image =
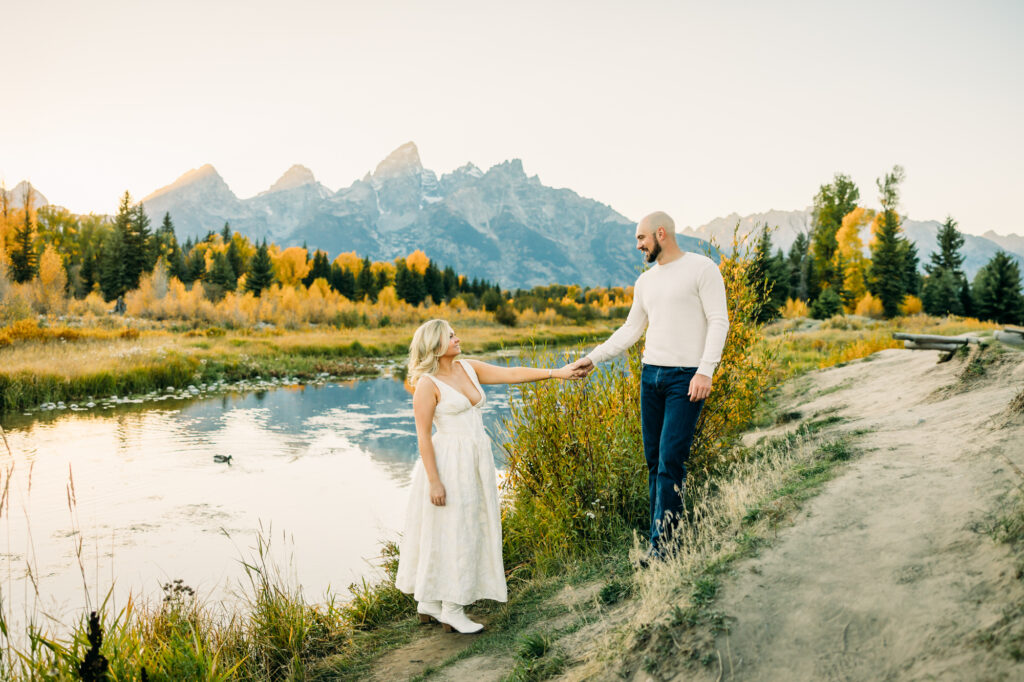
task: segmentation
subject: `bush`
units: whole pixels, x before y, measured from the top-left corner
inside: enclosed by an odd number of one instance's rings
[[[780,312],[781,316],[786,319],[804,318],[809,316],[809,309],[806,303],[800,299],[787,298],[785,303]]]
[[[841,299],[834,289],[830,287],[823,290],[819,296],[811,305],[811,316],[816,319],[826,319],[842,312],[842,303]]]
[[[508,327],[514,327],[517,323],[518,317],[513,307],[506,303],[502,303],[494,312],[494,319],[499,323]]]
[[[881,299],[873,296],[869,291],[858,301],[854,313],[865,317],[880,318],[884,316],[884,309]]]

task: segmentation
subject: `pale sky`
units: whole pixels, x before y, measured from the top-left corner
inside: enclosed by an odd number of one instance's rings
[[[264,190],[293,163],[305,164],[332,191],[353,182],[404,141],[417,142],[424,165],[441,174],[470,161],[485,169],[508,158],[522,158],[527,173],[611,205],[632,220],[657,209],[668,211],[679,225],[697,226],[723,214],[804,208],[835,171],[848,172],[859,185],[864,205],[877,206],[874,180],[899,162],[906,170],[901,209],[917,221],[954,215],[965,232],[1024,232],[1019,200],[1024,191],[1024,1],[699,2],[508,1],[241,1],[35,0],[4,5],[0,57],[5,77],[0,102],[0,178],[10,187],[27,178],[53,202],[77,212],[113,212],[124,189],[138,199],[206,162],[214,165],[240,199]]]

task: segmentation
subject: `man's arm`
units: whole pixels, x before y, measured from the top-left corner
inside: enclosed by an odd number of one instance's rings
[[[698,292],[707,322],[707,329],[703,353],[694,377],[691,381],[689,394],[691,401],[699,401],[707,398],[711,391],[711,378],[721,358],[729,327],[726,290],[719,267],[712,265],[702,271],[698,285]]]
[[[638,279],[634,289],[633,301],[628,315],[623,325],[604,342],[571,366],[574,370],[585,370],[587,374],[599,363],[623,353],[639,339],[647,328],[648,316],[642,302],[640,279]]]

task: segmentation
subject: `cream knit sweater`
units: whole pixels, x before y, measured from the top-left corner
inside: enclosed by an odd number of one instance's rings
[[[588,357],[596,364],[623,353],[647,331],[643,364],[672,367],[697,367],[697,373],[710,377],[720,361],[729,325],[724,281],[717,266],[709,257],[686,251],[683,256],[665,265],[656,265],[641,274],[635,283],[632,306],[624,324],[605,342],[589,353]]]

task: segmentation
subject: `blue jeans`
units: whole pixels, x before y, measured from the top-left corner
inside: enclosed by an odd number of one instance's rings
[[[650,539],[652,550],[656,552],[669,540],[673,525],[682,516],[687,462],[703,401],[691,402],[688,395],[690,381],[697,369],[693,367],[664,367],[644,364],[641,378],[641,414],[643,443],[649,476],[650,510]]]

